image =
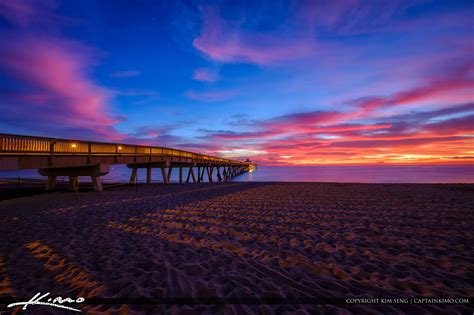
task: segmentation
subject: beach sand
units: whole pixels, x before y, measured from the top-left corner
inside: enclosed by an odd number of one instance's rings
[[[474,211],[474,185],[432,184],[249,183],[216,183],[208,184],[139,185],[137,190],[119,186],[111,191],[80,193],[78,199],[71,193],[47,194],[0,202],[0,297],[31,297],[38,292],[51,292],[52,296],[96,298],[176,298],[180,297],[261,298],[315,297],[332,298],[474,297]],[[166,311],[173,313],[307,313],[347,314],[428,313],[472,313],[472,305],[293,305],[289,304],[168,305],[87,305],[77,307],[91,313],[103,312],[136,314]],[[30,306],[32,311],[54,313],[55,309],[44,306]]]

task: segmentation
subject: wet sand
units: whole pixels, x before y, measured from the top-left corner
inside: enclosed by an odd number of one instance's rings
[[[313,297],[332,298],[474,297],[474,252],[472,246],[474,238],[474,185],[283,183],[218,183],[212,184],[160,185],[139,185],[138,190],[122,187],[100,193],[88,192],[79,194],[79,199],[70,193],[47,194],[0,202],[0,297],[31,297],[37,292],[50,292],[54,296],[116,298],[176,298],[180,297],[263,298]],[[472,312],[472,305],[295,305],[285,304],[263,305],[104,305],[80,305],[82,311],[138,314],[165,311],[176,313],[196,312],[201,313],[329,313],[455,313]],[[31,306],[32,312],[56,311],[47,307]]]

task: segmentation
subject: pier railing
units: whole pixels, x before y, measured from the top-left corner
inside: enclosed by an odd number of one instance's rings
[[[57,155],[104,156],[149,156],[180,157],[189,158],[197,160],[208,161],[214,163],[227,163],[246,165],[250,163],[217,157],[164,147],[146,146],[115,143],[111,143],[53,138],[13,135],[6,134],[0,134],[0,155],[46,155],[53,156]]]

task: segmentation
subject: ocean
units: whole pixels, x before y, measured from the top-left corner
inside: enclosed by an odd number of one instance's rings
[[[294,182],[343,182],[366,183],[474,183],[474,165],[428,166],[403,166],[377,165],[375,166],[259,166],[255,171],[241,175],[232,180],[240,182],[271,182],[275,181]],[[112,165],[110,173],[102,178],[104,183],[128,182],[131,170],[122,165]],[[43,178],[34,170],[23,170],[21,171],[0,171],[0,178],[7,179]],[[153,173],[153,181],[162,182],[160,170],[156,169]],[[140,169],[138,175],[139,182],[144,182],[146,178],[145,169]],[[178,179],[178,170],[174,168],[172,179],[175,183]],[[86,176],[80,181],[91,181]],[[183,173],[187,176],[187,169]]]

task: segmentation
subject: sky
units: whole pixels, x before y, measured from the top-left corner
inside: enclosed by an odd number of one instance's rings
[[[0,0],[0,133],[5,133],[163,146],[237,159],[247,159],[267,165],[356,164],[471,164],[474,159],[474,3],[470,1],[361,1],[357,0],[305,1],[204,1]]]

